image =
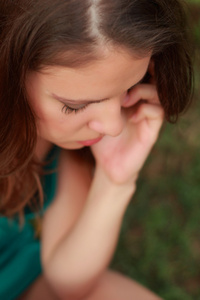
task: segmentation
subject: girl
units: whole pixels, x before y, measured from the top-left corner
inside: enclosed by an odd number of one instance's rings
[[[109,299],[122,300],[159,299],[154,294],[127,278],[107,269],[115,248],[123,216],[129,202],[135,191],[138,174],[149,152],[156,140],[164,116],[168,120],[177,118],[189,102],[191,91],[192,70],[184,9],[178,0],[12,0],[0,0],[0,99],[1,103],[0,122],[0,164],[1,168],[0,187],[0,232],[1,236],[0,253],[0,299],[53,299],[86,300]],[[85,149],[91,149],[95,164],[91,164]],[[41,221],[42,234],[39,239],[39,219]]]

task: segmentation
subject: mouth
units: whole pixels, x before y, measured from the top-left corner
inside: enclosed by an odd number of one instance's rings
[[[79,144],[86,146],[90,146],[99,142],[103,137],[102,136],[100,137],[95,139],[82,141],[78,141]]]

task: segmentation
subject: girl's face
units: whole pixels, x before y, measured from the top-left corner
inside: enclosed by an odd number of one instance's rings
[[[118,52],[110,51],[105,57],[100,60],[94,61],[86,66],[79,68],[70,68],[55,66],[46,68],[41,72],[33,72],[28,75],[27,80],[27,87],[30,103],[36,115],[36,121],[39,139],[45,142],[55,144],[65,149],[76,149],[91,145],[99,141],[105,135],[115,136],[119,135],[122,130],[123,124],[121,109],[123,102],[128,96],[128,90],[135,85],[140,82],[146,73],[150,60],[150,56],[140,59],[133,58],[126,52]]]

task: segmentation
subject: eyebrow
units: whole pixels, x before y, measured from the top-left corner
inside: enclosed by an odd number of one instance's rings
[[[98,103],[109,100],[111,98],[106,98],[95,100],[83,99],[79,99],[75,100],[67,98],[68,99],[59,96],[53,93],[52,92],[52,97],[57,100],[62,102],[65,103],[73,105],[87,105],[93,103]],[[129,90],[138,84],[142,82],[145,78],[147,74],[146,72],[145,74],[142,78],[141,80],[140,80],[135,84],[128,89]]]
[[[69,104],[73,104],[71,105],[75,104],[79,105],[83,104],[86,105],[84,104],[98,103],[108,100],[109,100],[109,98],[105,98],[97,100],[88,100],[90,99],[86,100],[87,99],[77,100],[67,99],[59,96],[53,93],[52,95],[54,99],[55,98],[57,100],[68,103]]]

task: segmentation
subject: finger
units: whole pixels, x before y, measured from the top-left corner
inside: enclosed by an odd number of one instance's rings
[[[153,121],[157,121],[158,123],[162,124],[164,117],[164,112],[161,106],[159,105],[155,105],[149,104],[145,103],[147,104],[142,104],[138,105],[137,110],[136,108],[133,114],[130,118],[129,120],[135,123],[137,123],[142,121],[145,119],[149,122]]]
[[[125,103],[122,104],[123,107],[129,107],[135,105],[138,101],[142,100],[146,100],[149,103],[160,105],[160,103],[157,91],[156,86],[151,84],[138,84],[137,86],[132,89],[129,93],[129,97],[126,99]]]

